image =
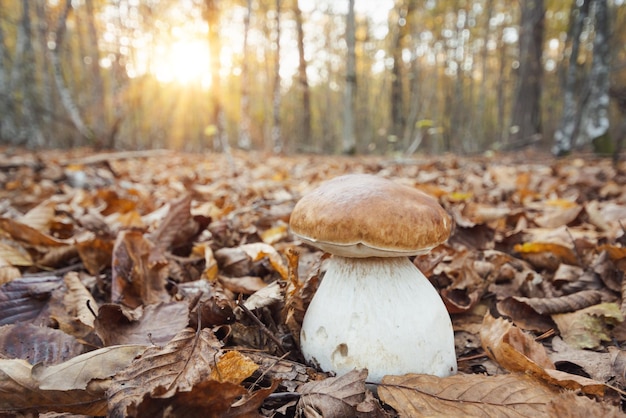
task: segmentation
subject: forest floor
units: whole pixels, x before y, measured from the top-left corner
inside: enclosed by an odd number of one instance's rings
[[[96,154],[88,150],[32,152],[0,149],[0,407],[0,416],[32,416],[51,412],[95,416],[187,417],[322,416],[476,416],[579,417],[623,415],[626,385],[626,166],[583,154],[561,159],[526,153],[469,158],[452,155],[395,159],[386,157],[275,156],[258,153],[195,154],[161,151]],[[297,200],[325,180],[347,173],[374,173],[417,188],[435,196],[455,221],[449,241],[413,261],[438,290],[452,318],[459,373],[443,378],[425,375],[386,376],[380,384],[367,384],[367,373],[359,370],[335,378],[306,365],[298,348],[300,322],[326,267],[321,252],[300,243],[288,230],[289,216]]]

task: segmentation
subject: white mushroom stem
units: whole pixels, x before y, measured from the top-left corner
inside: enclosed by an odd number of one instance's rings
[[[301,334],[301,349],[307,361],[316,364],[324,371],[332,371],[340,375],[355,369],[368,368],[370,382],[380,382],[383,376],[415,373],[447,376],[455,373],[457,369],[452,324],[448,313],[440,297],[428,280],[406,257],[381,258],[349,258],[334,256],[330,259],[327,271],[304,317]]]

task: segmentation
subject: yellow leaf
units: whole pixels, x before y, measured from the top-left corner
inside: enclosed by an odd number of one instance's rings
[[[226,382],[235,384],[239,384],[244,380],[249,377],[260,367],[249,358],[236,351],[229,351],[222,356],[211,371],[210,379],[220,382]]]

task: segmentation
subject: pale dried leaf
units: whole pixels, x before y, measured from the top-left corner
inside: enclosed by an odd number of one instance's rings
[[[128,318],[126,313],[120,305],[108,304],[102,306],[95,322],[96,333],[101,338],[105,345],[134,344],[165,344],[186,327],[189,321],[188,314],[189,307],[186,301],[180,302],[169,302],[149,305],[137,312],[134,318]]]
[[[97,315],[98,309],[97,303],[91,294],[84,285],[80,279],[79,274],[75,272],[71,272],[64,275],[64,280],[67,290],[64,296],[64,305],[68,314],[74,316],[77,321],[93,329],[95,319],[94,314]]]
[[[557,325],[564,341],[573,347],[578,348],[597,348],[602,341],[610,341],[611,335],[609,327],[618,324],[624,320],[623,314],[621,313],[618,305],[614,303],[603,303],[592,306],[574,312],[551,315]]]
[[[221,355],[220,343],[209,329],[202,329],[197,335],[194,329],[188,328],[179,333],[165,347],[150,347],[140,357],[124,370],[117,374],[108,392],[111,416],[127,416],[128,407],[139,405],[146,395],[155,398],[169,398],[178,392],[188,392],[197,384],[206,380],[210,374],[216,361]]]
[[[49,227],[54,217],[55,213],[54,204],[50,201],[44,201],[31,209],[25,214],[18,219],[19,222],[37,230],[43,233],[49,232]]]
[[[492,376],[478,375],[458,375],[442,378],[434,376],[409,374],[404,376],[385,376],[378,388],[380,399],[394,408],[401,417],[435,416],[440,417],[487,417],[502,418],[511,417],[522,418],[553,417],[552,412],[572,400],[552,387],[522,374],[513,374]],[[591,402],[583,402],[590,412],[602,408],[592,400],[587,400]]]
[[[42,314],[46,307],[47,301],[54,290],[62,286],[62,278],[55,276],[43,276],[41,277],[24,277],[5,284],[0,287],[0,325],[8,324],[26,321],[32,321]]]
[[[602,299],[602,292],[595,290],[586,290],[571,294],[559,297],[547,298],[530,298],[518,296],[510,296],[517,301],[528,305],[533,308],[536,312],[542,315],[547,315],[559,313],[570,312],[585,308],[600,303]]]
[[[480,336],[483,348],[488,355],[506,369],[513,372],[529,372],[538,375],[542,375],[545,368],[555,369],[548,357],[544,347],[533,339],[529,334],[525,333],[508,321],[501,318],[495,318],[487,313],[483,320],[483,326],[480,332]]]
[[[46,327],[40,327],[27,323],[17,323],[0,327],[0,357],[25,360],[32,364],[43,363],[41,364],[48,365],[60,363],[80,354],[83,350],[83,346],[79,343],[77,339],[59,330]]]
[[[33,367],[32,372],[33,376],[39,383],[39,388],[43,390],[69,391],[74,390],[84,390],[91,381],[105,379],[110,377],[129,366],[135,357],[146,349],[146,345],[122,345],[101,348],[75,357],[63,363],[47,367],[40,364]]]
[[[4,237],[0,236],[0,258],[8,263],[13,266],[23,266],[27,267],[33,265],[33,261],[31,255],[17,242]]]
[[[354,370],[342,376],[307,383],[299,387],[298,392],[302,394],[297,406],[298,413],[306,417],[313,416],[314,413],[327,418],[334,417],[338,417],[355,416],[356,406],[365,400],[365,380],[367,376],[367,370]]]

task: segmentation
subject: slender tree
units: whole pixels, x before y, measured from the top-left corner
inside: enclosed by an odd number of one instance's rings
[[[3,116],[0,119],[0,141],[5,142],[11,142],[15,141],[17,130],[15,116],[15,105],[11,98],[12,85],[11,81],[10,70],[6,57],[10,56],[5,38],[4,26],[0,24],[0,112]],[[3,8],[0,7],[0,18],[4,18]]]
[[[307,61],[305,56],[304,39],[303,19],[301,10],[298,1],[294,1],[293,4],[294,19],[296,24],[298,57],[299,58],[297,80],[301,92],[302,118],[300,137],[301,142],[305,144],[310,144],[312,139],[311,118],[311,96],[307,73]]]
[[[609,152],[611,147],[606,144],[602,144],[601,138],[607,139],[610,124],[609,115],[609,95],[610,47],[610,29],[607,0],[594,0],[592,4],[592,11],[595,18],[593,48],[593,58],[587,82],[588,95],[586,95],[581,114],[581,128],[575,144],[577,148],[593,142],[595,152]]]
[[[225,131],[225,127],[222,101],[222,83],[220,71],[221,69],[220,59],[222,49],[219,30],[220,12],[218,0],[205,0],[205,17],[209,27],[208,38],[210,53],[211,79],[210,98],[212,113],[209,123],[205,132],[213,138],[213,150],[221,150],[230,156],[230,145]]]
[[[521,8],[521,21],[520,26],[517,88],[513,105],[513,110],[507,143],[508,147],[516,148],[529,145],[541,138],[542,129],[541,114],[541,94],[543,67],[542,62],[544,31],[544,23],[545,9],[543,0],[524,0],[520,2]]]
[[[108,109],[106,102],[104,82],[100,65],[100,53],[99,40],[100,38],[96,24],[96,19],[94,5],[94,0],[85,0],[85,17],[87,28],[87,42],[88,46],[87,51],[89,59],[89,82],[92,92],[91,96],[92,120],[91,125],[96,138],[97,146],[103,146],[106,148],[113,148],[114,144],[113,141],[114,137],[106,134],[107,125],[109,120]]]
[[[63,76],[62,63],[59,52],[64,40],[67,28],[66,25],[67,19],[72,8],[72,4],[71,0],[67,0],[63,8],[59,14],[54,31],[56,41],[53,48],[49,49],[49,58],[52,65],[53,74],[56,88],[64,108],[68,114],[75,128],[81,136],[91,142],[93,136],[92,132],[85,123],[82,117],[78,106],[72,95],[72,93]]]
[[[355,45],[356,41],[355,34],[355,12],[354,8],[355,0],[348,0],[348,12],[346,18],[346,27],[345,36],[347,49],[346,54],[346,74],[344,96],[343,127],[342,154],[352,154],[356,152],[356,144],[354,119],[356,88],[356,64]]]
[[[575,0],[570,16],[570,25],[567,42],[571,45],[563,83],[563,108],[560,122],[554,136],[555,142],[552,151],[554,155],[564,155],[571,151],[574,138],[578,129],[578,120],[579,116],[577,98],[577,82],[579,69],[578,62],[581,40],[580,38],[582,33],[585,20],[589,14],[590,5],[592,0],[584,0],[579,5]]]
[[[241,99],[240,106],[241,120],[239,128],[237,144],[240,149],[248,149],[251,147],[250,124],[250,99],[249,76],[249,41],[250,23],[252,12],[252,0],[246,0],[246,13],[244,16],[244,28],[242,54],[241,77]]]
[[[281,13],[281,0],[276,0],[275,4],[276,10],[275,18],[276,34],[274,65],[274,79],[272,95],[272,108],[273,118],[271,134],[273,153],[279,153],[283,151],[280,110],[281,106],[281,81],[280,70],[281,66],[280,62],[281,54],[281,21],[280,17]]]

